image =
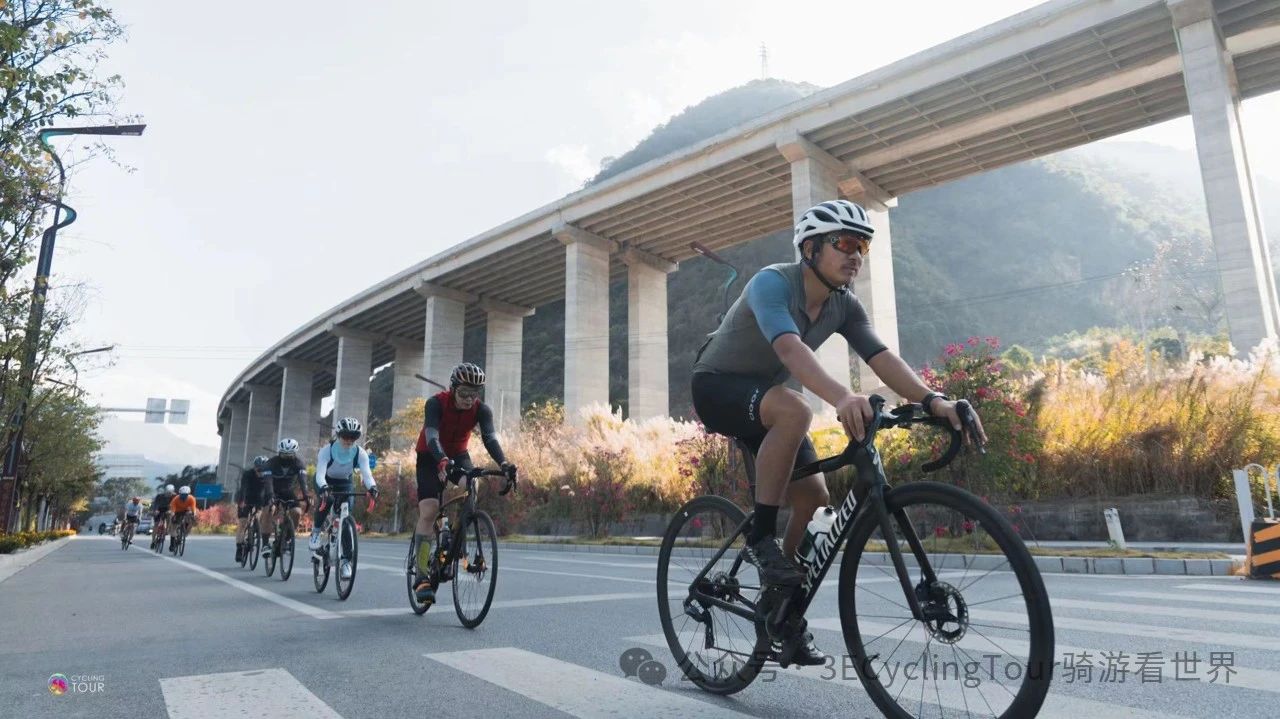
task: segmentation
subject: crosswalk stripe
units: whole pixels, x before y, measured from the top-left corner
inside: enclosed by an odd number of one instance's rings
[[[1245,668],[1233,665],[1229,674],[1224,667],[1216,682],[1203,682],[1221,686],[1252,689],[1280,694],[1280,671]],[[1076,647],[1055,642],[1055,674],[1059,674],[1063,658],[1068,653],[1078,655],[1088,653],[1097,660],[1105,652],[1123,651],[1117,647],[1106,649]],[[1013,653],[1020,658],[1025,657],[1029,649],[1029,640],[1003,636],[997,638],[1002,649]],[[864,633],[889,634],[895,629],[895,625],[860,621],[858,626]],[[966,636],[958,643],[959,647],[990,653],[993,647],[981,639]],[[810,621],[808,627],[839,632],[843,632],[838,618],[824,618]],[[1136,653],[1143,650],[1126,651],[1132,665]],[[1055,685],[1061,682],[1061,678],[1055,675]]]
[[[1247,586],[1242,586],[1240,582],[1216,582],[1214,583],[1198,583],[1178,585],[1178,589],[1212,590],[1212,591],[1269,595],[1275,597],[1280,597],[1280,583],[1270,586],[1263,585]]]
[[[1184,594],[1173,592],[1160,593],[1156,592],[1109,592],[1107,596],[1182,602],[1201,602],[1222,605],[1245,606],[1260,609],[1264,609],[1269,606],[1266,600],[1260,597],[1256,598],[1224,596],[1213,594]]]
[[[1054,609],[1062,608],[1085,609],[1093,611],[1114,612],[1123,612],[1147,615],[1154,615],[1188,619],[1201,619],[1220,622],[1231,621],[1257,624],[1280,625],[1280,616],[1258,613],[1241,612],[1207,609],[1160,606],[1156,605],[1115,603],[1086,600],[1056,598],[1050,601]]]
[[[656,687],[516,648],[505,647],[423,655],[435,661],[575,717],[586,718],[642,715],[646,717],[669,717],[673,719],[685,719],[690,716],[725,717],[743,717],[747,715]],[[668,684],[677,677],[667,676]]]
[[[1104,702],[1074,697],[1054,692],[1052,687],[1045,703],[1037,715],[1037,719],[1078,719],[1082,716],[1090,717],[1099,716],[1121,719],[1179,719],[1178,715],[1116,705],[1112,702]],[[851,666],[847,671],[851,680],[845,681],[843,674],[836,674],[834,667],[823,666],[795,667],[784,670],[778,669],[781,677],[791,676],[835,685],[859,692],[866,692]],[[931,706],[941,705],[946,708],[955,709],[967,712],[976,707],[982,696],[974,690],[963,691],[958,682],[952,681],[945,684],[939,683],[934,686],[935,695],[924,703]],[[625,641],[669,649],[664,634],[628,637]],[[816,621],[820,623],[833,622],[838,630],[838,619]],[[999,708],[1007,708],[1008,704],[1004,702]]]
[[[286,670],[279,668],[261,670],[165,678],[159,679],[169,719],[241,719],[246,716],[267,716],[285,719],[343,719],[340,715],[310,691]]]
[[[233,578],[188,561],[165,555],[148,552],[143,555],[158,558],[175,563],[253,595],[272,602],[278,605],[317,619],[336,619],[341,615],[321,609],[262,588]]]
[[[1193,629],[1180,627],[1137,624],[1129,622],[1103,621],[1060,616],[1054,615],[1055,630],[1068,629],[1099,633],[1114,636],[1135,636],[1165,640],[1170,643],[1179,641],[1210,645],[1214,647],[1229,646],[1274,651],[1280,641],[1264,636]],[[1025,613],[1005,612],[990,610],[970,610],[971,618],[1022,626],[1028,623]]]

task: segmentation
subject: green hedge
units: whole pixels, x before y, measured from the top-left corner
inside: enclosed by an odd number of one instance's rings
[[[22,532],[0,535],[0,554],[5,554],[49,540],[57,539],[76,534],[70,530],[53,530],[41,532]]]

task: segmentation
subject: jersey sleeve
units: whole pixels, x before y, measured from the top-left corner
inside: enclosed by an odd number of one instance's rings
[[[492,458],[500,465],[505,463],[506,459],[497,437],[492,409],[488,405],[481,403],[477,412],[477,424],[480,430],[482,443]]]
[[[324,444],[317,454],[315,483],[318,489],[323,490],[327,485],[326,474],[326,470],[330,462],[330,444]]]
[[[362,447],[357,447],[357,465],[364,485],[368,490],[376,486],[369,464],[369,459],[367,451]]]
[[[848,342],[851,348],[866,362],[887,348],[874,329],[865,308],[856,296],[848,293],[848,303],[846,307],[845,321],[838,331]]]
[[[790,312],[791,291],[786,280],[780,273],[770,270],[762,270],[751,279],[746,288],[747,303],[755,317],[758,325],[766,340],[771,343],[784,334],[791,333],[799,335],[799,329]]]
[[[440,435],[439,429],[442,423],[443,411],[440,400],[433,395],[426,402],[424,408],[424,430],[426,442],[426,451],[437,459],[445,457],[445,453],[439,439]]]

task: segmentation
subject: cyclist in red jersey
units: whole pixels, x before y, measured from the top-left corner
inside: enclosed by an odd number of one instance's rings
[[[419,517],[416,528],[419,541],[418,568],[421,579],[414,590],[420,602],[434,601],[434,591],[428,579],[431,537],[446,481],[456,484],[473,465],[467,447],[473,430],[479,426],[482,442],[490,455],[507,474],[508,487],[516,482],[516,466],[507,461],[496,436],[492,410],[478,399],[486,379],[483,370],[475,364],[463,363],[453,370],[450,380],[450,390],[438,393],[427,400],[424,411],[424,424],[418,439],[416,469],[419,505]]]

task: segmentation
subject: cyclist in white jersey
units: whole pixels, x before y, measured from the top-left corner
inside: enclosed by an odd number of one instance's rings
[[[356,443],[363,430],[358,419],[348,417],[340,419],[337,425],[337,439],[322,448],[318,454],[316,466],[316,483],[319,500],[317,509],[313,517],[313,527],[308,546],[313,552],[321,549],[320,535],[328,511],[327,500],[342,501],[341,493],[352,491],[354,473],[358,470],[365,488],[375,500],[379,494],[371,471],[367,452]],[[349,576],[350,568],[345,564],[339,569],[343,577]]]

